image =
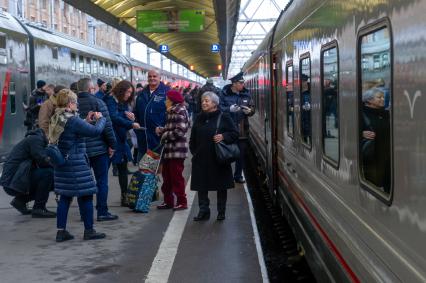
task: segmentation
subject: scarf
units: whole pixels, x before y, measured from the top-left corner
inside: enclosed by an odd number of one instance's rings
[[[70,112],[65,108],[56,108],[54,114],[51,118],[49,125],[49,132],[48,137],[50,145],[51,144],[56,144],[58,141],[60,136],[63,132],[68,119],[77,115],[77,113]]]

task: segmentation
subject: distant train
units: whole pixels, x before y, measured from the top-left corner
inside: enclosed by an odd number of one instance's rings
[[[25,114],[24,105],[28,105],[30,92],[35,88],[36,81],[42,79],[49,83],[67,85],[83,77],[91,77],[95,82],[98,77],[108,82],[115,77],[130,80],[135,84],[139,82],[143,84],[147,84],[147,72],[153,67],[126,56],[84,43],[66,35],[58,33],[22,22],[5,12],[0,12],[0,104],[0,163],[5,160],[9,151],[17,142],[23,138],[26,131],[24,124]],[[181,86],[196,85],[197,83],[186,78],[163,70],[161,76],[162,82],[169,82],[174,86]]]
[[[290,2],[275,25],[244,66],[246,86],[252,92],[257,108],[256,114],[250,119],[250,139],[266,176],[270,192],[292,225],[308,261],[319,282],[426,282],[426,98],[423,91],[426,86],[426,42],[426,0],[347,1],[343,0],[300,0]]]

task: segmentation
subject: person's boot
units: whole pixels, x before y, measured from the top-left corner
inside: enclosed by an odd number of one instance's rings
[[[48,210],[45,208],[33,208],[32,213],[32,217],[35,218],[56,218],[56,213]]]
[[[218,212],[217,218],[216,219],[217,221],[221,221],[225,220],[225,212]]]
[[[102,239],[106,237],[106,234],[104,233],[96,232],[96,230],[94,229],[88,229],[84,231],[84,240],[91,240]]]
[[[74,239],[74,236],[70,234],[67,230],[58,230],[57,233],[56,238],[56,242],[63,242],[65,241]]]
[[[22,214],[24,215],[28,215],[32,213],[32,211],[27,207],[27,203],[23,201],[22,200],[15,197],[11,202],[10,204]]]
[[[210,219],[210,211],[206,212],[204,212],[200,211],[197,216],[196,215],[193,219],[193,221],[206,221]]]
[[[128,207],[128,203],[127,196],[125,193],[122,193],[121,196],[121,206],[124,207]]]
[[[118,176],[118,169],[116,165],[114,163],[113,165],[112,168],[113,166],[112,173],[113,171],[113,176]]]

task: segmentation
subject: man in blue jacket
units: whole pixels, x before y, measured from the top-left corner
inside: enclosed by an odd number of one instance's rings
[[[101,79],[99,77],[97,80],[97,84],[99,89],[98,92],[96,92],[95,96],[100,99],[104,99],[103,98],[106,93],[107,87],[107,83]]]
[[[101,135],[97,137],[86,139],[86,152],[89,158],[90,164],[93,169],[98,189],[96,206],[97,212],[97,221],[103,221],[116,220],[119,216],[109,213],[107,204],[108,192],[108,181],[109,157],[113,154],[116,143],[116,139],[114,134],[111,120],[105,103],[92,94],[95,88],[90,78],[83,78],[78,81],[78,87],[79,91],[78,95],[79,113],[81,118],[85,119],[89,112],[101,112],[102,116],[106,118],[106,125]]]
[[[148,148],[152,150],[160,144],[160,137],[155,132],[156,127],[164,127],[166,119],[166,107],[165,103],[166,99],[166,93],[170,88],[160,81],[160,73],[155,70],[150,70],[148,73],[148,84],[138,95],[134,109],[135,119],[137,123],[139,123],[143,130],[137,130],[136,133],[138,144],[138,161],[146,152]]]
[[[244,183],[245,181],[242,175],[244,164],[244,152],[247,144],[249,129],[248,117],[254,115],[255,111],[254,103],[250,93],[244,86],[244,82],[243,73],[241,72],[230,79],[232,83],[227,85],[223,88],[220,100],[220,108],[225,113],[229,113],[235,125],[239,130],[239,139],[238,144],[240,151],[240,157],[236,162],[234,176],[234,181],[237,183]]]

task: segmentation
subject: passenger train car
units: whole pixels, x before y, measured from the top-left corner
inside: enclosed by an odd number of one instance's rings
[[[250,120],[250,139],[266,175],[270,192],[288,219],[319,282],[426,282],[426,204],[426,116],[426,98],[424,94],[426,67],[425,21],[426,0],[347,1],[343,0],[300,0],[290,2],[271,31],[244,66],[246,85],[254,96],[257,112]]]
[[[30,92],[35,88],[36,81],[41,79],[53,84],[61,84],[67,86],[83,77],[91,77],[95,82],[98,77],[108,81],[116,77],[145,85],[147,81],[147,72],[154,67],[128,57],[97,47],[88,45],[71,37],[23,22],[4,12],[0,12],[0,86],[1,92],[0,105],[0,163],[5,160],[10,149],[20,140],[24,137],[26,130],[24,126],[25,112],[24,107],[28,104]],[[187,86],[191,83],[196,86],[196,82],[166,71],[161,71],[161,78],[163,82],[169,82],[174,86]]]

